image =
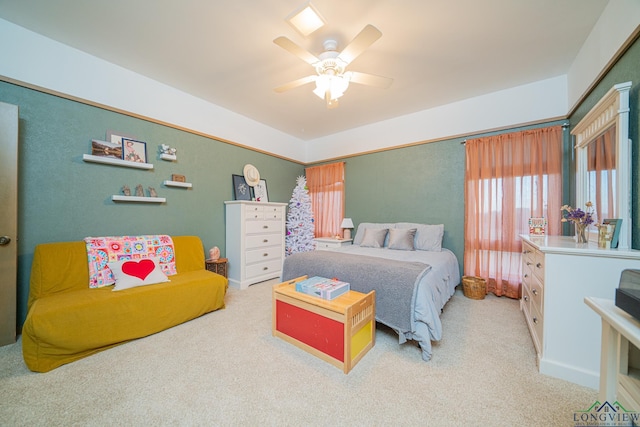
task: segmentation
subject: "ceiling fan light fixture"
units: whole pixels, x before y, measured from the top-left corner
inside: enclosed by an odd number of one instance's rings
[[[310,2],[305,4],[287,17],[286,20],[293,28],[305,37],[308,36],[325,25],[326,23],[315,7]]]
[[[325,74],[317,76],[316,80],[316,87],[313,91],[319,98],[326,99],[328,92],[330,100],[335,100],[341,97],[348,88],[349,84],[349,80],[347,76],[341,75],[336,75]]]

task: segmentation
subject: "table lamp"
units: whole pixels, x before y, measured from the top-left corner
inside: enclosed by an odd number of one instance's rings
[[[351,218],[344,218],[341,224],[341,228],[344,229],[344,239],[350,239],[351,237],[351,229],[355,227]]]

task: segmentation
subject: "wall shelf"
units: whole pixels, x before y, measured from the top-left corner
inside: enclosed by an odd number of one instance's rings
[[[165,203],[167,198],[161,197],[152,197],[136,196],[112,195],[112,201],[117,202],[124,202],[147,203]]]
[[[96,163],[106,164],[115,166],[119,166],[133,168],[144,169],[149,170],[154,168],[153,164],[147,163],[141,163],[128,161],[120,159],[102,156],[98,156],[85,154],[83,156],[83,161],[87,162]]]
[[[192,183],[184,182],[173,181],[169,180],[166,180],[162,183],[166,186],[171,187],[191,188],[192,188],[193,184]]]
[[[175,161],[177,160],[177,156],[176,155],[166,154],[164,153],[160,155],[160,157],[162,160],[171,161]]]

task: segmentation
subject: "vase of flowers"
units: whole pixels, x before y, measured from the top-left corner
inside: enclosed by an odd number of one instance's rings
[[[592,202],[587,202],[585,205],[585,210],[578,208],[574,208],[568,205],[562,206],[561,210],[563,214],[562,222],[573,222],[575,226],[576,238],[577,243],[582,244],[588,242],[587,235],[587,230],[590,225],[595,223],[595,214]]]

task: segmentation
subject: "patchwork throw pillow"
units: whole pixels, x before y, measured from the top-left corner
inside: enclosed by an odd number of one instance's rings
[[[170,281],[163,272],[155,258],[148,258],[137,260],[122,260],[108,264],[115,278],[115,285],[112,291],[117,291],[135,287],[160,283]]]
[[[414,245],[414,240],[416,232],[416,228],[408,229],[403,229],[393,228],[389,230],[389,249],[412,251],[415,250]]]
[[[162,270],[166,276],[177,274],[175,263],[175,254],[173,242],[169,235],[142,235],[140,236],[124,236],[90,237],[84,239],[88,256],[89,288],[100,288],[115,283],[115,278],[107,263],[123,260],[137,260],[151,258],[156,258]]]
[[[379,229],[367,228],[364,232],[364,236],[360,245],[362,247],[382,248],[384,246],[384,242],[388,232],[388,229]]]

